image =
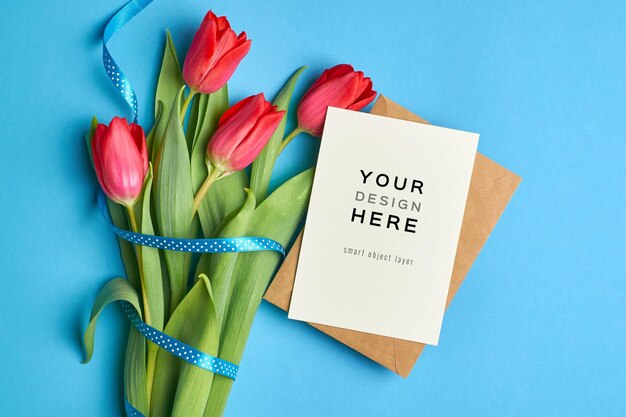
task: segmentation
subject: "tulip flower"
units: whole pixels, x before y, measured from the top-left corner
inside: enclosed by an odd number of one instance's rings
[[[205,17],[194,37],[184,62],[183,71],[183,77],[188,86],[194,91],[206,94],[214,93],[225,85],[241,61],[249,51],[251,42],[244,31],[238,35],[232,30],[226,16],[218,17],[210,10]]]
[[[101,124],[97,125],[91,144],[92,154],[94,166],[98,180],[105,194],[113,201],[131,208],[142,192],[143,182],[149,166],[145,137],[142,127],[134,123],[129,125],[124,118],[114,117],[108,126]]]
[[[341,64],[325,70],[322,74],[312,85],[302,98],[297,109],[298,127],[284,138],[279,149],[279,155],[293,138],[304,131],[314,136],[320,137],[323,130],[327,109],[329,106],[358,111],[374,100],[376,93],[372,88],[372,82],[370,78],[364,76],[363,72],[354,70],[353,66],[346,64]]]
[[[242,170],[255,160],[279,125],[285,113],[283,110],[279,111],[276,106],[267,101],[262,93],[244,99],[227,110],[220,119],[216,130],[208,144],[206,158],[209,165],[209,175],[198,192],[194,201],[193,213],[195,213],[208,189],[215,180],[230,173]]]
[[[325,70],[305,94],[301,100],[297,110],[298,128],[314,136],[321,136],[324,124],[327,109],[329,106],[358,111],[374,100],[376,93],[372,88],[372,81],[360,71],[355,71],[351,65],[341,64]]]

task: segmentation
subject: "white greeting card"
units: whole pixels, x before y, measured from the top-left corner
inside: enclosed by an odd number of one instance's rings
[[[436,345],[438,341],[478,140],[477,134],[329,107],[326,119],[289,312],[289,318]]]

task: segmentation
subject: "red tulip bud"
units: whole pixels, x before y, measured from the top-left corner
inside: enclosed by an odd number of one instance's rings
[[[283,118],[285,111],[280,111],[264,98],[263,93],[246,98],[233,106],[224,113],[219,121],[217,129],[210,141],[207,148],[207,158],[215,169],[224,172],[232,172],[241,170],[254,161],[269,140]]]
[[[120,204],[132,206],[142,192],[144,178],[148,170],[149,166],[145,137],[142,127],[134,123],[129,125],[125,119],[114,116],[108,127],[102,123],[97,126],[91,144],[93,161],[98,180],[103,190],[110,199]]]
[[[218,90],[226,84],[241,61],[249,51],[251,42],[246,37],[245,31],[238,35],[232,30],[226,17],[218,17],[210,10],[205,17],[194,37],[184,62],[183,71],[183,76],[187,84],[194,90],[208,95]]]
[[[355,71],[351,65],[341,64],[324,71],[305,94],[300,102],[297,112],[299,127],[303,130],[315,136],[321,136],[324,124],[327,108],[329,106],[352,110],[360,110],[375,99],[376,93],[372,88],[372,81],[360,71]]]

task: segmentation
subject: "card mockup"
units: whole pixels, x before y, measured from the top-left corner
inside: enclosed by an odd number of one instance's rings
[[[289,318],[435,345],[438,341],[478,140],[477,134],[330,107],[327,114],[303,237],[289,313]]]

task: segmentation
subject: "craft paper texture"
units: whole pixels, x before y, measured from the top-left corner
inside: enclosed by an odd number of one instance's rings
[[[457,292],[477,256],[497,222],[520,182],[520,177],[481,154],[477,153],[476,157],[451,280],[446,303],[448,306]],[[330,326],[310,323],[314,327],[377,362],[383,366],[404,377],[408,376],[415,363],[421,354],[425,344]],[[291,298],[302,236],[300,234],[265,295],[266,300],[284,310],[288,310]],[[423,123],[427,122],[384,96],[380,96],[370,113]]]
[[[477,134],[330,107],[327,113],[289,314],[289,318],[437,345],[478,139]]]

